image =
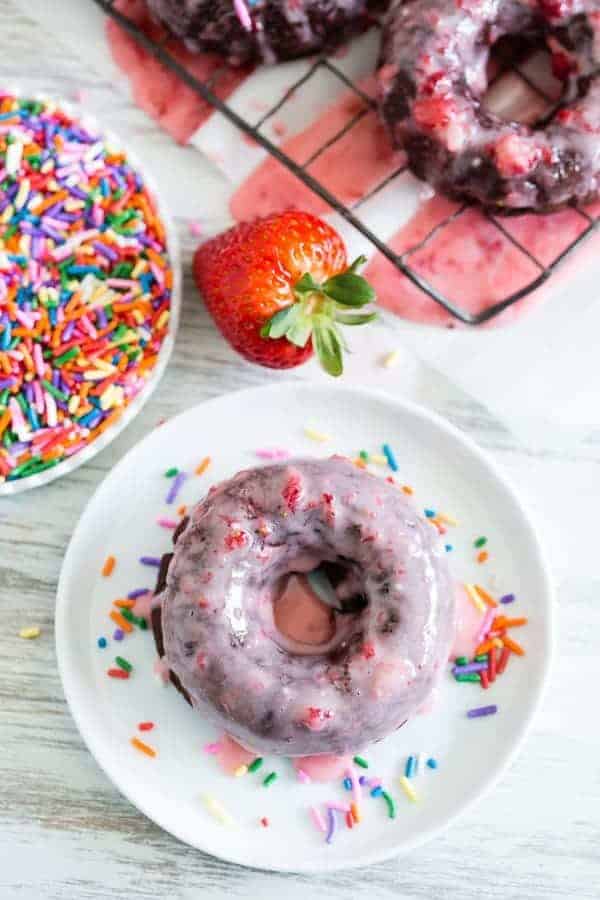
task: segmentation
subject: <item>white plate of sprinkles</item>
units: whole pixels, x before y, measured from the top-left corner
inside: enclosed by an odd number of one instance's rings
[[[521,743],[541,698],[552,652],[552,594],[547,568],[533,525],[516,494],[490,460],[458,430],[426,410],[378,393],[341,387],[284,384],[226,395],[196,407],[155,429],[112,470],[90,501],[73,535],[60,576],[56,615],[57,657],[67,700],[82,735],[94,757],[127,798],[156,823],[191,846],[236,863],[267,869],[314,872],[369,864],[408,850],[431,838],[495,783]],[[288,758],[234,761],[237,778],[219,764],[229,751],[216,729],[191,709],[172,685],[165,685],[152,636],[143,619],[161,555],[169,550],[176,521],[216,483],[267,458],[328,455],[341,452],[383,477],[392,476],[443,535],[461,600],[462,627],[436,696],[427,709],[380,743],[362,750],[353,763],[360,795],[353,794],[342,772],[326,783],[296,771]],[[358,800],[360,821],[353,815],[352,800]]]
[[[102,130],[93,117],[79,114],[67,103],[0,90],[0,497],[49,483],[89,460],[115,438],[138,413],[158,383],[172,351],[180,308],[180,270],[178,244],[174,228],[152,180],[115,134]]]

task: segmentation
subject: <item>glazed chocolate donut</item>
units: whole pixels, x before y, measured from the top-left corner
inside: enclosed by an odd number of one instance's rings
[[[397,487],[358,468],[342,457],[325,460],[305,460],[248,470],[212,489],[193,509],[179,532],[172,556],[167,557],[159,580],[153,623],[158,648],[175,683],[194,708],[253,751],[292,756],[348,752],[384,737],[403,723],[425,701],[447,659],[454,628],[454,594],[443,545],[434,526],[417,514],[411,502]],[[332,620],[332,628],[318,641],[300,642],[279,629],[278,608],[291,574],[310,572],[325,565],[335,588],[336,608],[323,607]]]
[[[413,173],[452,198],[478,202],[497,211],[544,210],[593,199],[600,191],[600,0],[394,0],[386,21],[379,74],[381,113],[395,144],[405,148]],[[554,72],[566,85],[558,112],[536,128],[498,118],[483,107],[481,99],[487,87],[486,68],[492,44],[509,34],[528,41],[545,41],[551,52]]]
[[[371,24],[375,13],[382,10],[387,0],[287,0],[244,0],[242,7],[248,14],[240,17],[232,0],[146,0],[153,14],[194,51],[215,52],[223,56],[233,65],[259,61],[270,63],[334,49]]]

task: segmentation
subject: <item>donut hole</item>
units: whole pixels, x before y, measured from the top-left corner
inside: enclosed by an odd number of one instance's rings
[[[494,44],[490,53],[486,70],[487,84],[481,99],[482,109],[503,121],[517,122],[533,127],[543,124],[555,111],[564,93],[564,84],[555,77],[552,70],[552,57],[546,45],[539,40],[513,35],[504,35]]]
[[[366,597],[357,588],[357,578],[351,567],[339,562],[324,561],[309,572],[292,570],[279,578],[273,594],[273,620],[276,631],[276,638],[285,651],[304,655],[329,653],[345,643],[349,635],[354,629],[354,624],[368,604]]]

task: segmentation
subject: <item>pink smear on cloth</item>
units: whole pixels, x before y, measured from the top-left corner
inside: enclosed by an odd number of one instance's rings
[[[475,607],[467,592],[461,584],[456,587],[456,614],[455,637],[451,652],[451,659],[462,656],[471,657],[479,642],[477,636],[485,615]]]
[[[335,780],[344,777],[347,769],[352,765],[352,757],[348,755],[343,756],[324,755],[320,756],[310,756],[293,758],[292,763],[296,771],[301,770],[314,781],[321,782],[326,782]]]
[[[479,209],[469,208],[437,232],[407,259],[411,267],[428,282],[462,309],[472,313],[482,312],[537,278],[541,271],[527,255],[512,243],[511,236],[545,266],[557,258],[587,225],[586,219],[574,209],[565,209],[549,215],[524,215],[498,221],[509,237],[500,232]],[[445,326],[461,324],[412,283],[378,252],[371,260],[364,273],[376,289],[379,303],[399,316],[421,323]],[[404,253],[415,247],[458,206],[443,198],[437,196],[422,205],[414,217],[394,235],[389,244],[397,253]],[[591,238],[554,274],[548,287],[544,286],[531,293],[492,320],[492,325],[506,325],[541,301],[547,293],[567,278],[572,265],[580,266],[597,255],[600,244],[600,234]]]
[[[141,46],[112,19],[108,19],[106,27],[107,37],[113,60],[129,79],[134,101],[166,130],[179,143],[185,144],[199,127],[212,114],[212,108]],[[191,74],[202,80],[206,80],[218,69],[224,68],[212,90],[222,99],[226,99],[247,76],[251,70],[247,68],[236,69],[224,67],[221,59],[217,56],[191,53],[180,42],[170,38],[166,48]],[[142,29],[147,36],[156,41],[165,38],[165,29],[151,18],[143,0],[116,0],[115,7]]]
[[[403,164],[404,155],[393,150],[377,115],[356,93],[346,93],[326,109],[311,125],[282,144],[280,148],[296,162],[306,165],[307,171],[344,203],[351,205],[380,184]],[[329,206],[279,163],[268,156],[234,193],[229,207],[234,218],[239,221],[296,207],[320,216],[330,211]],[[348,131],[335,140],[336,135],[358,114],[363,115]],[[311,159],[328,141],[333,141],[325,150]],[[362,84],[363,90],[372,91],[372,82]]]
[[[256,754],[247,750],[228,735],[224,733],[219,739],[216,745],[217,749],[215,755],[222,769],[228,774],[234,774],[237,769],[243,765],[249,765],[256,758]]]

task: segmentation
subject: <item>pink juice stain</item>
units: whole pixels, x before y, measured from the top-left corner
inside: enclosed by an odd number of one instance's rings
[[[146,594],[142,595],[136,599],[132,610],[135,616],[143,618],[149,623],[151,618],[151,613],[155,598],[153,592],[149,592]]]
[[[329,755],[322,755],[320,756],[310,756],[293,758],[291,761],[296,771],[301,771],[310,777],[311,780],[318,782],[326,782],[335,780],[344,777],[346,771],[352,764],[352,755],[339,756]]]
[[[351,205],[380,184],[403,164],[403,154],[393,150],[376,112],[357,94],[348,91],[332,104],[308,127],[282,144],[281,149],[296,162],[306,166],[306,171],[345,204]],[[230,209],[234,218],[239,221],[291,208],[299,208],[319,216],[332,211],[322,199],[277,161],[269,157],[263,161],[234,194],[230,202]],[[345,133],[336,136],[360,113],[362,117]],[[374,89],[372,79],[361,85],[366,93],[372,93]]]
[[[485,614],[479,611],[472,602],[463,586],[457,585],[456,593],[455,636],[451,651],[451,659],[462,656],[471,657],[477,645],[477,635]]]
[[[227,734],[223,733],[217,743],[218,748],[215,756],[224,772],[228,774],[233,775],[240,766],[249,765],[258,755],[244,748],[240,744]]]
[[[212,113],[212,107],[196,94],[146,50],[115,21],[109,18],[106,27],[106,34],[113,59],[129,80],[135,102],[163,127],[177,142],[185,144],[197,129]],[[225,67],[218,56],[191,53],[180,42],[170,38],[166,47],[176,60],[191,74],[203,82],[219,70],[223,70],[212,88],[221,99],[226,99],[247,76],[251,70],[247,68],[234,69]],[[162,40],[166,37],[166,30],[151,18],[143,0],[116,0],[115,7],[134,22],[154,42]]]

